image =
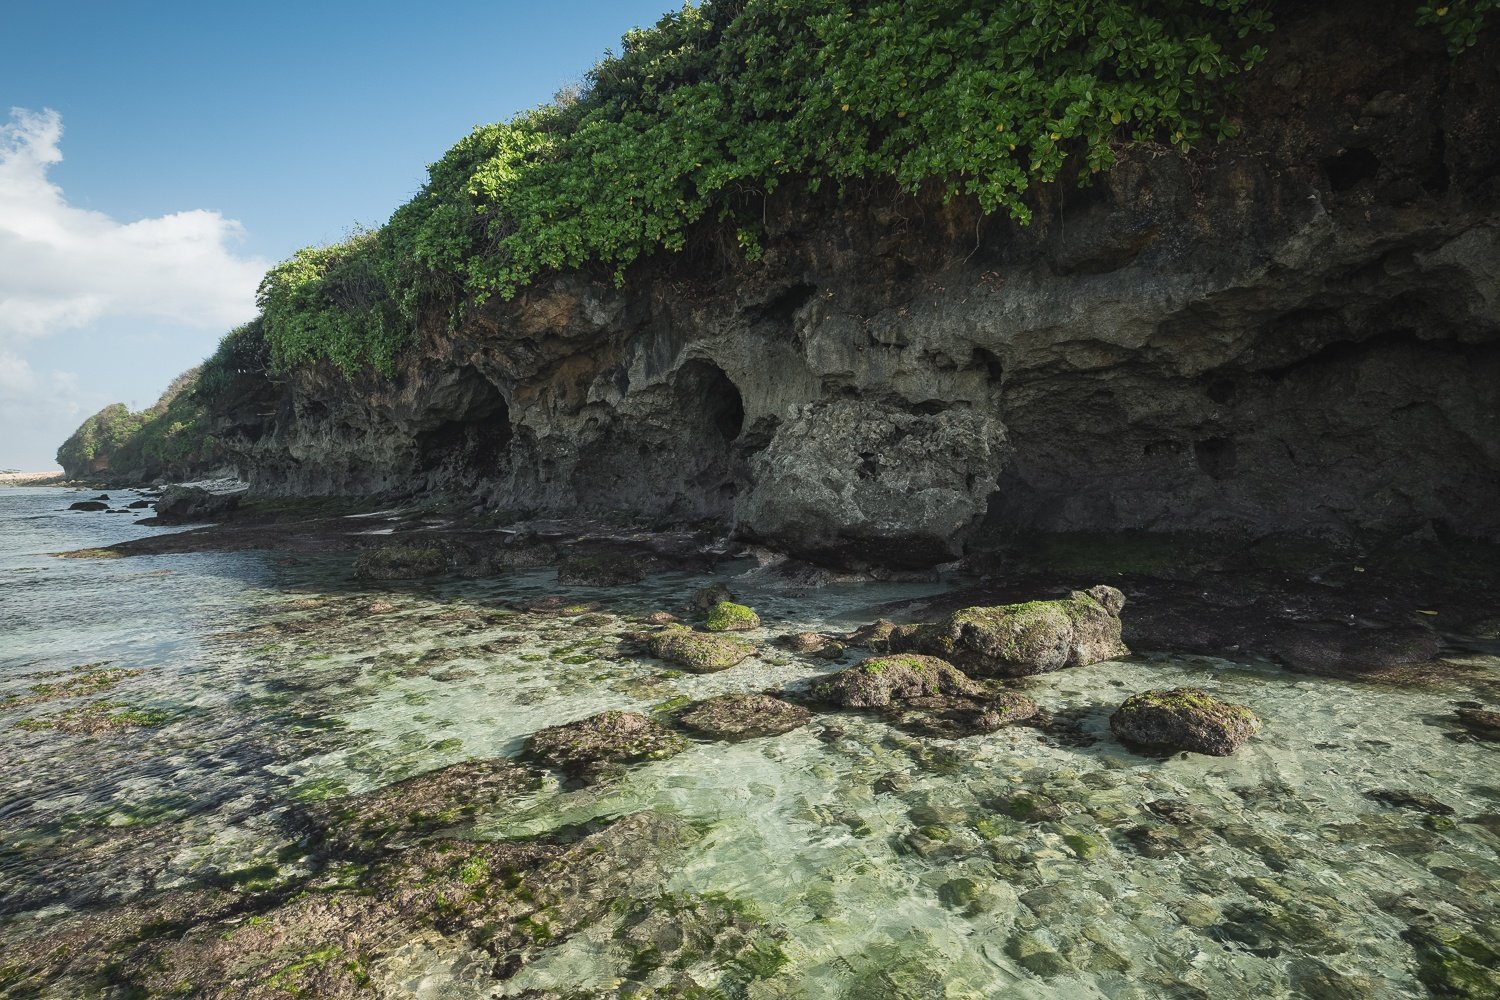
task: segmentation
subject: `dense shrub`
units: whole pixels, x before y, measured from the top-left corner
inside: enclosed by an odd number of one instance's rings
[[[705,0],[624,36],[621,52],[598,63],[581,89],[509,121],[477,128],[430,168],[428,185],[381,229],[330,247],[305,249],[270,271],[259,291],[271,361],[280,370],[323,359],[350,373],[368,366],[388,374],[424,308],[458,309],[496,294],[507,299],[546,271],[600,265],[622,282],[628,265],[650,254],[683,249],[693,224],[712,220],[734,234],[748,259],[761,255],[763,198],[788,177],[813,188],[887,177],[912,190],[936,182],[948,196],[972,196],[984,210],[1029,220],[1028,191],[1069,171],[1085,178],[1112,165],[1120,142],[1153,141],[1184,149],[1235,133],[1227,99],[1238,76],[1261,60],[1271,23],[1268,0]],[[1456,53],[1475,42],[1485,15],[1500,0],[1419,3],[1416,19],[1439,27]]]

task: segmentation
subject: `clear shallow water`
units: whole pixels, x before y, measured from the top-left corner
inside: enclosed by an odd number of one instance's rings
[[[703,744],[589,789],[549,781],[505,808],[481,814],[463,836],[505,840],[648,810],[686,820],[702,835],[677,857],[655,892],[729,897],[751,908],[775,936],[786,961],[729,994],[751,997],[1401,997],[1426,995],[1418,970],[1434,930],[1491,942],[1500,907],[1500,752],[1451,738],[1454,701],[1476,697],[1468,686],[1418,692],[1306,677],[1263,665],[1159,656],[1065,671],[1030,682],[1028,692],[1065,724],[1048,733],[1021,727],[958,742],[915,738],[866,715],[830,714],[781,738]],[[611,709],[646,710],[677,699],[801,684],[840,666],[772,650],[723,673],[694,677],[621,652],[617,640],[641,613],[679,606],[711,577],[667,575],[618,591],[557,587],[549,569],[492,580],[355,588],[346,561],[239,553],[58,561],[45,552],[105,544],[146,531],[111,515],[57,513],[76,495],[56,490],[0,490],[0,695],[21,698],[88,662],[135,672],[94,693],[1,707],[0,916],[34,922],[274,862],[286,842],[276,820],[295,804],[358,793],[459,761],[513,755],[531,731]],[[519,996],[528,990],[607,995],[632,972],[615,915],[555,944],[508,981],[478,988],[459,974],[471,955],[428,940],[374,971],[376,982],[405,983],[420,996]],[[1189,683],[1256,709],[1266,729],[1234,758],[1136,756],[1110,739],[1107,716],[1130,692]],[[934,586],[863,585],[793,593],[748,585],[721,574],[767,623],[755,640],[790,631],[844,629],[872,620],[884,602],[933,592]],[[96,703],[159,714],[159,724],[90,736],[27,723]],[[585,614],[514,612],[509,602],[561,594],[595,606]],[[1371,799],[1377,789],[1429,796],[1452,810],[1451,818]],[[91,850],[90,830],[142,829],[131,849]],[[1494,680],[1496,660],[1472,654],[1475,678]]]

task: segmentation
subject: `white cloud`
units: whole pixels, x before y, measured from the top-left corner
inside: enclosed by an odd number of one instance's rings
[[[62,120],[56,112],[12,108],[8,123],[0,124],[0,418],[7,430],[0,443],[0,465],[41,463],[82,418],[112,398],[153,397],[120,370],[121,385],[87,387],[56,363],[36,363],[40,346],[38,339],[69,330],[90,349],[115,358],[122,349],[103,329],[162,323],[180,336],[211,337],[253,317],[255,288],[268,265],[263,259],[236,255],[233,249],[244,233],[239,223],[212,211],[191,210],[125,223],[100,212],[74,207],[48,176],[49,167],[61,161]],[[159,372],[149,380],[163,387],[176,372]],[[141,362],[122,361],[122,367],[138,367]]]
[[[0,127],[0,348],[17,346],[21,341],[107,318],[134,317],[226,328],[248,320],[254,313],[254,293],[267,262],[234,255],[230,246],[243,235],[240,224],[213,211],[193,210],[123,224],[105,214],[72,206],[46,175],[50,166],[61,161],[62,118],[55,112],[12,109],[9,123]]]

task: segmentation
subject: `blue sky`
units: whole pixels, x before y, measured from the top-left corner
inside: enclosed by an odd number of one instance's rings
[[[0,19],[7,41],[0,65],[0,425],[0,468],[49,469],[56,446],[86,416],[112,401],[145,407],[177,373],[205,358],[228,327],[252,314],[253,287],[264,267],[303,246],[341,239],[356,225],[378,226],[423,183],[426,166],[472,128],[546,101],[560,87],[581,77],[631,27],[655,23],[672,0],[446,3],[431,7],[381,2],[213,4],[9,0]]]

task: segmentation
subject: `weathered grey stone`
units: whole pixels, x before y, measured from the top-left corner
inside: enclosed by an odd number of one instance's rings
[[[213,493],[200,487],[171,486],[164,490],[155,507],[155,518],[165,523],[183,523],[213,519],[237,508],[241,499],[241,493]]]

